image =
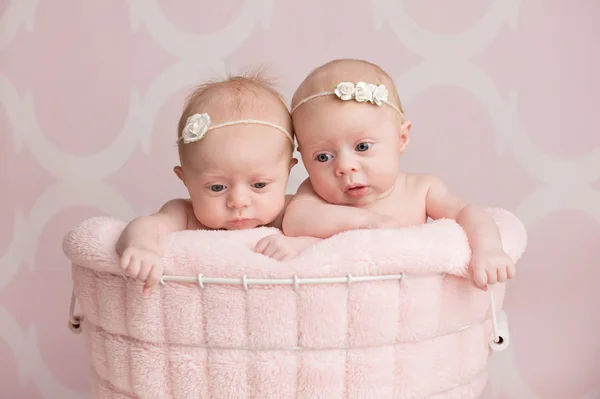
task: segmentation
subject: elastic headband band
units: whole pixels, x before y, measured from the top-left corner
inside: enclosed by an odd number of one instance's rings
[[[211,127],[211,121],[210,117],[206,112],[201,114],[194,114],[187,118],[186,124],[181,133],[182,134],[180,138],[178,138],[177,143],[182,142],[186,144],[192,143],[200,140],[205,137],[208,131],[214,130],[220,128],[240,124],[258,124],[268,126],[277,129],[283,133],[294,146],[294,140],[292,135],[284,128],[272,123],[260,120],[248,119],[231,121],[213,125]]]
[[[359,82],[355,84],[351,82],[340,82],[333,91],[323,92],[311,95],[303,99],[295,105],[291,111],[292,113],[300,106],[313,99],[324,96],[331,95],[335,95],[340,99],[345,101],[352,100],[359,102],[368,102],[380,106],[386,104],[396,111],[403,119],[404,117],[403,113],[400,108],[388,100],[388,91],[383,84],[380,85],[370,84],[363,82]]]

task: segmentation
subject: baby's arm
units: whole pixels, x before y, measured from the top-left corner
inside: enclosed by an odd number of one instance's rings
[[[282,226],[284,234],[291,237],[308,236],[326,239],[340,232],[357,229],[378,228],[395,227],[396,223],[391,217],[387,217],[368,210],[347,206],[329,204],[322,200],[313,190],[308,178],[300,186],[296,195],[287,207],[283,220]]]
[[[320,238],[304,236],[296,237],[290,237],[280,234],[273,234],[263,238],[256,244],[255,249],[256,252],[280,261],[283,261],[291,259],[295,257],[305,249],[320,241]],[[287,207],[293,198],[293,195],[286,195],[285,207],[281,214],[270,226],[275,227],[281,230],[283,217],[287,209]]]
[[[164,270],[158,251],[158,243],[160,238],[171,232],[186,230],[188,223],[188,205],[185,200],[178,199],[167,202],[157,213],[147,216],[138,217],[131,221],[124,229],[117,243],[117,252],[121,255],[120,266],[128,276],[145,282],[143,293],[147,295],[159,282]]]
[[[472,252],[471,261],[471,267],[475,284],[485,290],[488,284],[506,281],[514,276],[515,271],[513,262],[504,250],[499,230],[493,218],[484,209],[468,203],[450,193],[446,185],[438,177],[426,176],[428,187],[426,198],[426,207],[428,216],[435,220],[443,218],[454,219],[465,231]]]

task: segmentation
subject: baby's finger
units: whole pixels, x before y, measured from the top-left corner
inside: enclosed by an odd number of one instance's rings
[[[499,283],[503,283],[507,281],[507,267],[502,267],[497,270],[497,280]]]
[[[122,270],[126,270],[129,266],[131,261],[131,256],[128,252],[124,252],[126,253],[122,256],[121,257],[120,262],[120,266]]]
[[[286,251],[283,256],[282,256],[280,260],[282,261],[286,261],[294,258],[294,254],[292,252],[288,251]]]
[[[268,257],[273,258],[275,253],[277,252],[279,248],[278,246],[271,243],[266,247],[266,248],[262,254]]]
[[[143,296],[144,295],[148,295],[159,283],[162,276],[161,268],[154,266],[150,272],[142,291]]]
[[[516,268],[514,263],[513,262],[509,262],[507,269],[507,278],[510,279],[514,278],[514,277],[516,273]]]
[[[155,287],[156,286],[148,285],[148,282],[146,282],[142,290],[142,295],[145,296],[149,295],[151,292]]]
[[[142,260],[140,263],[140,270],[136,278],[140,281],[146,281],[150,272],[152,268],[152,263],[146,260]]]
[[[138,259],[132,258],[132,259],[126,271],[126,273],[129,277],[136,278],[140,270],[141,264],[140,266],[140,262]]]
[[[269,243],[269,241],[268,237],[265,237],[258,241],[258,242],[255,247],[255,252],[263,254]]]
[[[286,255],[287,255],[287,251],[286,251],[282,248],[278,248],[273,254],[271,257],[279,261],[283,261]]]
[[[486,271],[481,269],[474,271],[473,276],[475,284],[475,285],[483,290],[487,290],[487,284],[488,280]]]
[[[276,250],[270,254],[269,257],[275,260],[280,261],[282,255],[279,250]]]
[[[153,287],[157,286],[159,284],[162,277],[162,268],[157,265],[155,265],[152,269],[148,277],[147,281],[147,285]]]
[[[497,273],[495,269],[493,268],[488,270],[487,269],[486,275],[487,273],[487,283],[489,284],[493,284],[497,283]]]

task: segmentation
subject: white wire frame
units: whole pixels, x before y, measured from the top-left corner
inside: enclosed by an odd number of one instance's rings
[[[402,280],[406,278],[406,273],[401,274],[368,276],[352,276],[352,274],[342,277],[299,278],[296,274],[291,278],[281,278],[277,279],[263,278],[249,278],[245,275],[239,278],[211,277],[204,277],[203,273],[196,276],[172,276],[166,275],[162,277],[160,283],[164,285],[168,282],[174,282],[197,283],[202,289],[205,284],[228,285],[242,285],[247,291],[251,285],[292,285],[297,290],[300,285],[338,284],[343,283],[348,284],[365,282]]]
[[[281,278],[277,279],[261,278],[249,278],[245,275],[239,278],[231,277],[205,277],[202,273],[195,276],[184,276],[162,275],[160,282],[163,286],[169,282],[188,283],[198,284],[200,288],[204,288],[205,284],[224,285],[242,285],[247,292],[252,285],[265,285],[269,286],[278,285],[293,285],[296,292],[301,285],[338,284],[345,283],[350,287],[352,283],[362,283],[366,282],[403,280],[408,277],[406,273],[386,275],[377,275],[353,276],[349,272],[348,276],[336,277],[300,278],[296,275],[291,278]],[[500,335],[497,317],[496,306],[493,291],[490,290],[490,307],[492,326],[494,337],[494,342],[501,342],[502,338]],[[70,307],[69,328],[75,332],[79,332],[81,328],[81,322],[80,317],[75,315],[74,312],[76,298],[73,290]],[[416,275],[422,277],[431,277],[431,275]],[[129,277],[122,275],[125,280],[129,280]]]

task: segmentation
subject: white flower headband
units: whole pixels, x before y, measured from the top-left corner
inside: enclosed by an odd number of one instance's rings
[[[243,120],[238,120],[216,124],[211,126],[211,121],[210,117],[206,112],[201,114],[194,114],[187,118],[185,127],[183,128],[181,137],[177,140],[177,144],[181,141],[185,144],[196,142],[204,138],[208,131],[217,129],[222,127],[240,124],[260,124],[274,128],[284,133],[294,146],[294,140],[292,135],[284,128],[272,123],[264,121],[251,119]]]
[[[337,85],[333,91],[323,92],[309,96],[300,101],[291,111],[292,113],[301,105],[315,98],[328,95],[335,95],[342,100],[346,101],[350,100],[354,100],[358,102],[368,102],[380,106],[383,104],[387,104],[403,117],[403,114],[399,107],[388,100],[388,91],[383,84],[378,85],[361,82],[355,84],[351,82],[342,82]]]

